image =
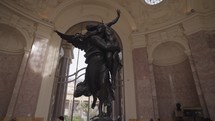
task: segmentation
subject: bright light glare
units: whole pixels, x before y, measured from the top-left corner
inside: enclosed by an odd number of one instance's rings
[[[164,0],[145,0],[146,3],[150,5],[155,5],[163,1]]]

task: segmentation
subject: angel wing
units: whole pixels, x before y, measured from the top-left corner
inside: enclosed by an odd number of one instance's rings
[[[62,33],[58,31],[55,31],[62,39],[67,41],[67,42],[72,44],[74,46],[82,50],[85,50],[87,47],[87,41],[84,41],[82,38],[81,34],[71,35],[67,35]]]

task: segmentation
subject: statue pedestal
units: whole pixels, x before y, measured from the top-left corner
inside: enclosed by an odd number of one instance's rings
[[[97,117],[93,119],[91,120],[93,121],[114,121],[109,117]]]

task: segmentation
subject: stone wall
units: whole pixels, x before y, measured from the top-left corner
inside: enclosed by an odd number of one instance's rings
[[[209,114],[212,120],[215,120],[215,96],[215,33],[213,32],[202,31],[198,32],[188,36],[188,38],[192,55],[197,72],[204,98],[205,99],[207,108],[208,108]]]
[[[8,106],[10,102],[10,101],[13,91],[16,81],[17,76],[21,63],[23,55],[23,54],[14,55],[10,54],[0,53],[0,120],[3,119],[7,112]]]
[[[142,119],[149,120],[154,117],[153,105],[152,98],[152,91],[150,79],[149,66],[148,61],[146,48],[138,48],[133,50],[134,71],[135,81],[136,99],[137,109],[137,113],[138,119]]]
[[[166,120],[172,119],[174,111],[176,107],[175,103],[181,103],[182,107],[200,107],[199,99],[198,98],[196,89],[189,62],[190,61],[186,60],[183,62],[175,65],[167,66],[158,66],[154,65],[154,70],[156,89],[157,93],[158,107],[160,118]]]

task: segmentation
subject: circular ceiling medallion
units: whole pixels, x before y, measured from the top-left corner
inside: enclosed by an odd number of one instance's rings
[[[150,5],[155,5],[160,3],[164,0],[145,0],[146,3]]]

